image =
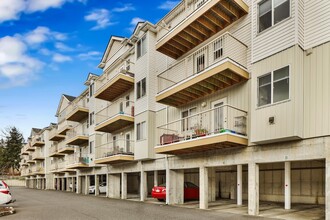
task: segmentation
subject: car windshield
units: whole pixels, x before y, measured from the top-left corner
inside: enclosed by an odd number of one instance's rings
[[[159,187],[166,187],[166,183],[162,183],[164,184],[160,184]]]
[[[185,186],[188,188],[198,188],[198,186],[190,182],[185,182]]]

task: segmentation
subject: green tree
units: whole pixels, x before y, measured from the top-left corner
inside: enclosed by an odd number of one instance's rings
[[[11,168],[13,170],[19,170],[20,166],[19,164],[21,159],[20,157],[21,149],[22,148],[24,143],[24,139],[22,133],[15,127],[9,127],[2,132],[3,134],[4,139],[1,141],[0,146],[0,158],[0,162],[1,172],[3,173]]]

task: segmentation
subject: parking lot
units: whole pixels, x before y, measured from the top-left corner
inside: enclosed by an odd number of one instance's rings
[[[190,209],[173,206],[167,206],[162,203],[144,203],[135,201],[111,199],[102,197],[96,197],[92,195],[79,195],[71,192],[51,191],[44,191],[19,187],[12,187],[11,190],[13,195],[17,202],[11,205],[16,209],[16,214],[2,218],[5,219],[23,219],[25,220],[50,219],[110,219],[183,219],[197,220],[204,219],[272,219],[268,218],[258,217],[224,212],[220,212],[215,210],[208,210]]]

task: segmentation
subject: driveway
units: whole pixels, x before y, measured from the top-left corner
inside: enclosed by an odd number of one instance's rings
[[[217,212],[212,210],[189,209],[161,204],[153,204],[133,201],[112,199],[100,197],[81,195],[69,192],[53,191],[45,191],[15,187],[11,188],[13,197],[18,201],[12,205],[16,210],[16,214],[1,218],[2,219],[22,219],[27,220],[48,219],[46,220],[59,219],[81,220],[88,219],[114,219],[118,220],[123,219],[131,220],[140,219],[172,219],[170,220],[181,219],[197,220],[206,219],[214,219],[271,219],[237,214]]]

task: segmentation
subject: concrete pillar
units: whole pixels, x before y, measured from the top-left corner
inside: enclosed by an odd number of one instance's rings
[[[248,214],[251,215],[258,215],[259,213],[259,165],[253,162],[250,162],[248,165]]]
[[[106,184],[107,182],[106,191],[106,197],[110,197],[109,196],[110,189],[109,191],[110,188],[109,179],[109,174],[106,174]]]
[[[116,174],[109,174],[109,183],[108,181],[109,189],[109,197],[112,198],[120,198],[120,175]]]
[[[326,220],[330,220],[330,152],[327,151],[330,151],[329,146],[330,148],[330,142],[327,148],[326,152],[325,170],[325,205],[325,218]]]
[[[99,176],[97,175],[95,175],[95,196],[99,196],[99,187],[100,183],[99,180]]]
[[[208,187],[209,185],[208,170],[209,172],[208,168],[204,167],[200,167],[199,178],[200,179],[199,182],[200,186],[199,190],[200,196],[199,205],[200,209],[208,209],[208,198],[209,192]]]
[[[146,172],[142,170],[140,173],[140,179],[141,177],[140,182],[140,201],[145,201],[145,200],[147,197],[148,192],[147,189],[147,172]]]
[[[237,205],[242,205],[242,165],[237,165]]]
[[[73,176],[71,179],[72,185],[71,183],[72,189],[71,187],[71,192],[75,192],[75,186],[76,188],[75,184],[76,186],[75,182],[75,178]]]
[[[65,187],[65,178],[61,178],[61,184],[62,182],[61,187],[61,191],[64,191]]]
[[[82,177],[77,175],[76,179],[77,177],[77,189],[76,193],[79,194],[83,193],[82,192]]]
[[[208,168],[208,200],[209,202],[216,201],[216,171],[214,167],[210,168]]]
[[[84,194],[87,195],[89,194],[90,178],[87,174],[85,177],[85,181]]]
[[[127,173],[122,172],[121,175],[121,199],[127,199]]]
[[[285,162],[285,209],[291,209],[291,163],[289,162]]]
[[[154,173],[154,186],[158,186],[158,170],[155,170]]]
[[[166,175],[166,203],[169,204],[183,204],[184,202],[184,170],[167,170]]]
[[[70,188],[71,178],[67,177],[66,180],[67,180],[66,183],[66,191],[70,192],[71,189]]]

